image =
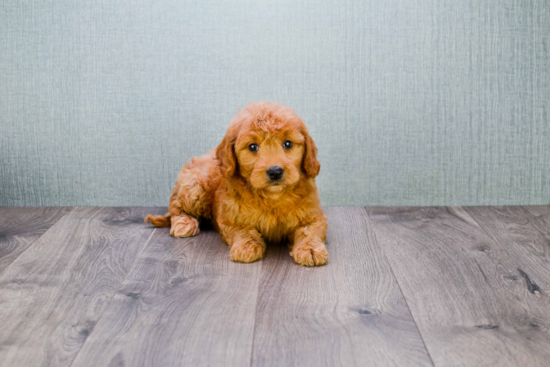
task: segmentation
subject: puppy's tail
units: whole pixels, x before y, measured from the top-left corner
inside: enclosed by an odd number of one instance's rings
[[[145,224],[149,220],[154,226],[159,227],[170,227],[171,225],[171,219],[170,221],[171,216],[170,213],[166,213],[164,216],[158,215],[154,216],[149,214],[144,220]]]

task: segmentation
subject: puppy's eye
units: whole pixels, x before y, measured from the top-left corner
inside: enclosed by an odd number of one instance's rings
[[[257,144],[250,144],[249,147],[248,147],[251,152],[255,152],[258,151],[259,147]]]
[[[293,144],[291,141],[287,140],[286,140],[283,145],[285,149],[288,149],[292,148]]]

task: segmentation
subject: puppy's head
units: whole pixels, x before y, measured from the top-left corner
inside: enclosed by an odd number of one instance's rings
[[[292,109],[281,105],[264,102],[257,102],[248,105],[238,113],[231,123],[224,138],[218,147],[216,153],[224,168],[226,177],[238,175],[247,180],[252,187],[259,190],[263,189],[273,192],[279,192],[288,187],[296,185],[301,179],[313,178],[317,176],[320,169],[320,165],[317,159],[317,149],[303,122]]]

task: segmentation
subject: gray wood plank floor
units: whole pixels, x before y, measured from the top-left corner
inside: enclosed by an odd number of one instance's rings
[[[177,239],[169,236],[169,228],[154,228],[141,222],[147,213],[164,213],[166,208],[0,208],[0,366],[408,366],[550,366],[550,206],[519,207],[381,208],[324,208],[330,225],[326,243],[330,256],[328,266],[308,268],[295,265],[285,245],[268,247],[265,258],[251,265],[230,262],[228,249],[216,232],[205,227],[197,238]]]
[[[169,228],[157,229],[112,301],[75,361],[74,366],[244,366],[249,364],[252,348],[255,312],[260,274],[263,263],[242,264],[230,262],[227,244],[223,244],[218,234],[211,231],[203,231],[200,236],[182,239],[175,239],[169,235]]]
[[[0,276],[0,361],[5,366],[69,366],[88,337],[139,253],[153,232],[142,224],[144,215],[149,211],[142,208],[74,208],[51,227],[9,266]]]
[[[380,242],[386,254],[435,365],[474,366],[550,366],[550,300],[542,294],[532,294],[521,280],[521,274],[518,270],[519,253],[513,253],[492,239],[463,208],[440,208],[369,208],[368,210]],[[484,208],[480,210],[490,212],[493,208]],[[550,281],[548,277],[540,282]]]
[[[270,248],[264,263],[258,300],[252,365],[263,366],[370,366],[401,365],[432,366],[419,333],[384,256],[375,239],[364,208],[324,208],[330,226],[327,235],[327,247],[330,253],[330,265],[318,268],[308,268],[297,266],[284,246]]]
[[[8,207],[6,208],[0,208],[0,274],[6,268],[36,240],[48,229],[53,225],[71,209],[64,207],[34,208],[26,208]]]

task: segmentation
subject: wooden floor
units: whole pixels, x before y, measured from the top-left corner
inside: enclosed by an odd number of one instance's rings
[[[217,233],[205,228],[198,237],[177,240],[169,235],[169,228],[156,229],[142,222],[147,213],[163,214],[166,208],[0,208],[0,366],[419,366],[550,366],[550,206],[519,207],[324,208],[329,221],[327,244],[330,256],[328,265],[314,269],[295,265],[285,246],[269,247],[263,260],[249,265],[230,262],[229,251]]]

